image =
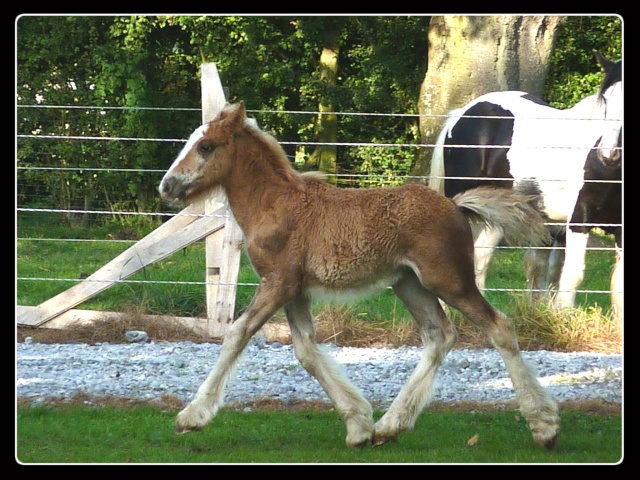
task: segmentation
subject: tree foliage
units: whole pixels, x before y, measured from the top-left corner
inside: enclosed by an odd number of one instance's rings
[[[215,62],[231,102],[243,99],[262,128],[275,134],[293,160],[303,163],[314,147],[303,143],[317,141],[315,125],[320,99],[330,102],[335,112],[416,114],[419,89],[426,70],[428,17],[361,16],[357,17],[267,16],[22,16],[17,22],[17,72],[18,134],[31,136],[18,139],[18,206],[43,206],[59,208],[153,211],[158,209],[157,183],[180,148],[180,143],[123,139],[185,139],[201,121],[199,67],[204,62]],[[564,107],[595,91],[602,76],[592,54],[597,49],[615,59],[621,56],[621,20],[610,17],[569,17],[556,49],[545,96],[557,106]],[[337,138],[339,142],[418,144],[420,139],[417,116],[338,115]],[[407,173],[419,148],[337,147],[339,173],[371,173],[386,181]],[[329,27],[339,32],[338,77],[334,85],[322,81],[319,65],[324,33]],[[116,141],[41,138],[41,136],[116,137]],[[51,167],[57,170],[39,170],[31,167]],[[61,106],[46,109],[33,106]]]
[[[574,105],[583,98],[594,93],[599,87],[603,77],[600,67],[596,63],[595,52],[599,51],[610,59],[615,60],[622,58],[622,22],[619,17],[611,16],[597,16],[593,17],[575,16],[569,16],[563,26],[554,51],[552,62],[552,69],[546,83],[545,98],[555,108],[568,108]]]

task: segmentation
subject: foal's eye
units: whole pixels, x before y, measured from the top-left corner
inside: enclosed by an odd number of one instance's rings
[[[201,143],[198,149],[199,149],[200,153],[205,154],[206,154],[210,153],[213,149],[212,145],[208,143],[204,142],[205,143]]]

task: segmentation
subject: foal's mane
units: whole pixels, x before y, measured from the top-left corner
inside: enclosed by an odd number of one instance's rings
[[[252,139],[260,144],[260,154],[257,160],[263,162],[268,162],[278,176],[297,189],[304,189],[304,181],[302,175],[293,168],[282,147],[276,139],[271,135],[263,131],[259,128],[255,119],[250,118],[246,118],[244,122],[243,131],[249,135]]]

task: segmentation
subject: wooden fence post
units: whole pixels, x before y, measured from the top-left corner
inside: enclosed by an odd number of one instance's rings
[[[234,315],[241,250],[242,238],[242,233],[227,206],[226,211],[225,228],[210,235],[206,239],[206,276],[207,318],[208,324],[206,330],[215,336],[220,336],[225,334],[233,320]],[[226,103],[226,98],[215,63],[206,63],[201,66],[202,118],[203,124],[211,121],[222,109]],[[218,191],[205,201],[205,215],[218,210],[220,206],[226,203],[226,199],[222,191]]]
[[[224,335],[233,321],[242,242],[242,233],[227,205],[224,193],[220,190],[205,201],[190,205],[172,219],[162,225],[80,283],[35,307],[16,307],[16,320],[18,325],[43,326],[52,320],[60,318],[74,307],[103,290],[121,281],[145,267],[201,239],[206,237],[206,278],[207,314],[206,325],[196,325],[198,330],[215,337]],[[202,115],[203,123],[210,121],[221,111],[226,102],[224,93],[215,63],[202,64]],[[72,316],[55,324],[59,328],[72,321]]]

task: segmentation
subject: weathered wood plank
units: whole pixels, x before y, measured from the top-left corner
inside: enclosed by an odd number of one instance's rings
[[[227,210],[227,217],[223,231],[222,250],[222,261],[219,279],[220,283],[217,300],[215,307],[218,322],[224,325],[228,328],[233,321],[235,308],[240,261],[242,251],[243,233],[234,218],[230,210]]]
[[[241,250],[242,234],[230,211],[226,211],[228,218],[223,232],[211,235],[206,240],[206,277],[207,313],[210,330],[215,331],[226,330],[233,320],[234,315]],[[201,83],[202,119],[203,123],[211,122],[224,107],[226,103],[225,95],[215,63],[206,63],[201,66]],[[219,188],[205,203],[205,212],[227,202],[226,198]]]
[[[203,124],[212,121],[217,114],[224,108],[226,101],[224,90],[215,63],[203,63],[201,66],[201,86],[202,118]]]
[[[224,333],[233,319],[241,252],[242,233],[226,204],[226,197],[221,189],[216,189],[208,200],[187,207],[181,213],[151,233],[82,282],[35,307],[17,307],[16,318],[18,325],[37,326],[47,323],[56,324],[64,321],[51,321],[82,302],[149,265],[206,236],[206,255],[207,307],[208,317],[201,326],[206,331],[215,336]],[[204,63],[201,68],[202,104],[203,123],[211,121],[227,103],[215,63]],[[215,216],[196,217],[202,214]]]
[[[35,311],[24,312],[17,315],[17,324],[37,326],[42,324],[79,304],[116,283],[125,279],[148,265],[164,258],[192,243],[203,238],[224,226],[226,210],[222,207],[214,212],[215,216],[200,216],[204,210],[202,202],[186,207],[181,213],[152,232],[80,283],[57,295],[37,306]]]
[[[75,309],[70,309],[47,322],[42,328],[62,329],[77,325],[87,325],[98,322],[116,319],[127,319],[131,314],[119,312],[98,311]],[[167,320],[174,321],[191,329],[196,333],[215,338],[222,338],[226,332],[226,328],[216,325],[221,330],[207,329],[207,319],[195,317],[177,317],[171,316],[142,314],[135,317],[147,322],[152,322],[160,320]],[[290,336],[290,329],[286,323],[267,322],[257,334],[263,335],[266,341],[282,341]],[[30,315],[38,308],[33,306],[16,306],[16,313],[20,315]]]

